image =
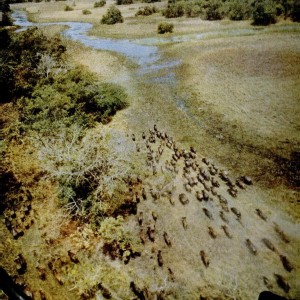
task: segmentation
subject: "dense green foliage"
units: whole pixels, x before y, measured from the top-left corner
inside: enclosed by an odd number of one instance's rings
[[[36,28],[19,33],[10,33],[6,30],[0,30],[0,37],[1,42],[0,50],[1,66],[0,70],[1,102],[11,101],[16,109],[18,118],[10,130],[8,139],[13,140],[17,143],[21,140],[28,140],[37,151],[41,167],[44,172],[58,183],[58,194],[62,203],[73,213],[78,213],[83,209],[88,213],[99,195],[100,183],[104,172],[108,172],[107,156],[103,147],[101,133],[94,133],[89,130],[98,122],[107,123],[117,111],[127,106],[127,97],[123,90],[116,85],[99,82],[94,75],[79,67],[73,66],[67,61],[66,48],[60,38],[56,36],[49,38]],[[0,171],[0,179],[2,183],[9,171]],[[5,196],[7,188],[4,190],[0,189],[0,196]],[[13,174],[8,178],[13,178]]]
[[[268,25],[276,22],[276,10],[272,1],[264,0],[259,0],[261,1],[257,1],[254,3],[253,14],[253,24],[256,25]]]
[[[158,26],[158,33],[161,34],[168,33],[172,33],[173,31],[174,25],[171,23],[160,23]]]
[[[102,7],[106,4],[106,0],[101,0],[94,3],[94,8]]]
[[[206,20],[219,20],[224,18],[228,18],[232,20],[241,20],[252,19],[254,25],[267,25],[276,22],[276,17],[281,16],[285,18],[290,18],[295,21],[299,21],[300,17],[300,0],[181,0],[177,1],[173,0],[169,0],[166,8],[161,13],[167,18],[175,18],[184,16],[191,17],[200,17]]]
[[[133,4],[133,0],[116,0],[116,4],[119,5],[124,5]]]
[[[140,8],[139,8],[136,14],[134,15],[139,16],[139,15],[143,16],[148,16],[153,14],[159,11],[158,10],[155,6],[145,6]]]
[[[118,23],[123,23],[123,18],[119,9],[114,6],[111,6],[108,10],[106,14],[102,17],[101,22],[103,24],[112,25]]]

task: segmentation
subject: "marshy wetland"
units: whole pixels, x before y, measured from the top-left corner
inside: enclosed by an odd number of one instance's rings
[[[59,135],[63,160],[66,151],[77,162],[77,154],[101,160],[103,173],[94,176],[102,181],[97,190],[98,203],[77,208],[62,204],[57,191],[60,183],[47,173],[52,166],[50,153],[41,142],[39,149],[34,147],[33,138],[20,141],[11,140],[5,158],[7,164],[20,184],[17,205],[7,207],[1,216],[0,231],[0,265],[37,299],[257,299],[260,292],[268,290],[290,299],[298,299],[300,295],[298,279],[300,275],[299,245],[300,241],[299,177],[300,79],[300,24],[283,19],[275,24],[265,27],[253,27],[250,21],[205,21],[198,18],[173,18],[174,32],[166,35],[157,35],[157,24],[165,19],[159,13],[146,17],[134,16],[143,3],[119,6],[125,22],[113,26],[100,24],[100,19],[113,2],[109,0],[104,7],[93,8],[94,2],[80,0],[75,2],[67,1],[13,4],[11,8],[20,14],[26,13],[30,21],[27,25],[47,23],[39,29],[48,37],[59,33],[65,43],[68,59],[86,70],[93,72],[98,80],[121,86],[127,95],[128,105],[110,119],[89,129],[87,135],[77,143],[74,133],[69,144],[63,140],[69,136],[62,131]],[[2,124],[9,126],[19,114],[10,103],[1,104]],[[78,32],[79,23],[72,34],[67,22],[82,22],[83,32]],[[166,6],[166,1],[154,3],[160,9]],[[66,4],[74,7],[73,11],[63,11]],[[93,12],[89,15],[81,14],[84,8]],[[79,146],[78,152],[72,152],[72,148]],[[49,150],[53,140],[48,138]],[[108,160],[103,164],[101,154]]]

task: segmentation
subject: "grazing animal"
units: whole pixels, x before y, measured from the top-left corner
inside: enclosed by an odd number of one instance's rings
[[[286,256],[282,255],[280,255],[280,257],[283,267],[289,272],[291,272],[293,269],[293,267],[291,263]]]
[[[79,259],[77,257],[75,253],[70,250],[68,250],[68,255],[71,261],[74,263],[78,264],[79,263]]]
[[[150,241],[154,242],[155,240],[155,226],[148,226],[147,229],[147,233],[150,240]]]
[[[146,300],[146,298],[144,294],[144,291],[136,286],[135,282],[133,281],[131,282],[130,283],[130,287],[132,291],[137,297],[138,299],[142,300]]]
[[[142,196],[145,201],[147,199],[147,195],[144,187],[142,190]]]
[[[253,183],[251,178],[247,176],[242,176],[241,179],[246,185],[252,185]]]
[[[156,221],[158,219],[158,215],[154,212],[152,212],[152,216],[154,221]]]
[[[146,135],[144,131],[142,134],[142,139],[146,139]]]
[[[241,219],[241,214],[239,210],[237,208],[233,207],[232,206],[231,210],[236,216],[238,221],[239,220]]]
[[[237,179],[236,182],[236,184],[239,188],[244,189],[247,187],[245,185],[241,180]]]
[[[270,281],[267,277],[263,276],[263,281],[266,287],[270,290],[274,289],[273,288],[273,286]]]
[[[214,239],[218,236],[217,235],[213,228],[209,226],[208,228],[208,232],[210,236]]]
[[[18,254],[17,258],[14,260],[17,265],[17,271],[19,275],[21,275],[25,274],[25,273],[27,269],[27,263],[25,259],[22,255],[23,254]]]
[[[203,196],[201,192],[200,191],[196,191],[196,196],[197,200],[202,201],[203,200]]]
[[[257,250],[253,243],[249,240],[251,239],[246,239],[246,245],[251,253],[255,255],[257,255]]]
[[[158,265],[161,267],[163,266],[163,260],[161,250],[159,250],[157,256]]]
[[[206,268],[209,266],[210,262],[206,254],[202,249],[200,252],[201,259],[203,263]]]
[[[169,201],[172,206],[176,205],[175,204],[174,199],[173,201],[172,197],[169,197]]]
[[[226,216],[225,217],[224,211],[220,211],[219,216],[220,214],[220,217],[225,223],[229,223],[229,221]]]
[[[185,205],[189,203],[189,199],[187,197],[184,193],[182,193],[179,195],[179,199],[182,204]]]
[[[226,235],[227,237],[231,239],[232,237],[231,232],[230,234],[229,229],[226,225],[222,225],[221,227]]]
[[[188,226],[187,222],[186,217],[182,217],[182,223],[184,230],[187,230]]]
[[[142,225],[143,221],[143,212],[140,212],[138,218],[138,222],[140,226]]]
[[[260,209],[256,209],[256,212],[257,214],[262,220],[267,221],[267,217],[265,215]]]
[[[192,190],[191,186],[187,183],[187,184],[184,185],[185,190],[190,193]]]
[[[283,241],[286,243],[289,243],[290,241],[290,239],[288,237],[279,226],[278,224],[274,223],[274,229],[275,231],[281,239]]]
[[[211,182],[213,186],[218,188],[219,186],[220,188],[220,184],[218,180],[217,180],[213,177],[212,176]]]
[[[279,287],[283,289],[286,293],[288,293],[290,289],[290,285],[289,284],[283,276],[279,274],[274,274],[274,275],[276,279],[276,281]]]
[[[164,231],[163,236],[166,244],[170,247],[172,246],[172,243],[166,231],[165,233]]]
[[[135,141],[136,139],[134,134],[132,134],[132,140]]]
[[[268,249],[274,252],[278,252],[277,251],[275,247],[272,243],[271,241],[266,238],[263,238],[262,241]]]
[[[213,220],[213,217],[211,213],[208,209],[204,208],[203,209],[203,210],[205,214],[209,219]]]
[[[139,234],[140,239],[143,245],[144,244],[146,243],[146,236],[143,228],[141,228]]]
[[[175,278],[174,273],[170,267],[168,267],[168,271],[170,278],[170,279],[173,283],[175,280]]]

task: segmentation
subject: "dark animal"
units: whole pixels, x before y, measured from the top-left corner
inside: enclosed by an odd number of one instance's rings
[[[159,250],[157,256],[158,265],[161,267],[163,266],[163,260],[161,250]]]
[[[208,209],[204,208],[203,209],[203,210],[205,214],[208,218],[212,220],[213,218],[212,214],[211,213]]]
[[[32,298],[26,295],[22,289],[16,284],[8,274],[4,268],[0,267],[0,289],[10,298],[8,299],[17,300],[31,300]]]
[[[293,270],[293,266],[292,265],[286,256],[282,255],[280,255],[280,258],[284,268],[289,272],[291,272]]]
[[[274,252],[278,252],[277,251],[275,247],[272,243],[272,242],[267,239],[268,238],[263,238],[262,241],[268,249]]]
[[[218,236],[217,235],[213,228],[212,227],[208,227],[208,232],[210,236],[214,239]]]
[[[221,227],[226,235],[227,237],[231,239],[232,237],[231,232],[230,234],[229,229],[226,225],[222,225]]]
[[[187,230],[188,227],[186,217],[182,217],[182,224],[184,229]]]
[[[138,218],[138,222],[140,226],[142,225],[143,221],[143,212],[140,212]]]
[[[274,223],[274,229],[275,231],[281,239],[283,241],[286,243],[289,243],[290,241],[290,239],[288,237],[279,226],[278,224]]]
[[[257,214],[262,220],[267,221],[267,217],[265,215],[260,209],[256,209],[256,212]]]
[[[136,285],[133,281],[131,282],[130,283],[130,287],[132,291],[137,297],[140,300],[146,300],[144,293],[144,291],[136,286]]]
[[[286,280],[282,275],[278,274],[274,274],[274,275],[276,279],[276,281],[279,287],[285,291],[287,293],[289,292],[290,288],[290,286]]]
[[[220,218],[226,223],[229,223],[228,218],[225,216],[224,211],[220,211],[219,216],[220,214]]]
[[[27,265],[26,261],[22,255],[23,254],[19,254],[15,260],[15,262],[17,265],[17,271],[19,275],[23,275],[26,271],[27,269]]]
[[[251,239],[246,239],[246,245],[251,253],[255,255],[257,255],[257,250],[253,243],[249,240]]]
[[[77,257],[75,253],[70,250],[68,250],[68,255],[71,261],[74,263],[78,264],[79,263],[79,259]]]
[[[172,246],[172,243],[169,236],[168,236],[167,232],[164,232],[163,236],[166,244],[170,247]]]
[[[185,194],[182,193],[179,195],[179,199],[182,204],[185,205],[189,203],[189,200]]]
[[[155,240],[155,226],[149,227],[151,226],[148,226],[147,231],[148,236],[150,240],[150,241],[154,242]]]
[[[200,252],[201,259],[203,263],[206,268],[208,267],[210,263],[208,258],[206,254],[202,249]]]
[[[239,220],[241,219],[241,214],[238,210],[237,208],[233,207],[232,206],[231,210],[236,216],[238,221]]]

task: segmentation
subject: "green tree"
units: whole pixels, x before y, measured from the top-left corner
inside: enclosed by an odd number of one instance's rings
[[[259,0],[254,2],[253,15],[253,24],[256,25],[267,25],[272,24],[276,22],[276,10],[273,1],[265,0]]]
[[[117,7],[113,5],[113,6],[110,7],[107,12],[102,18],[101,23],[104,24],[112,25],[118,23],[123,23],[123,18],[120,11]]]

